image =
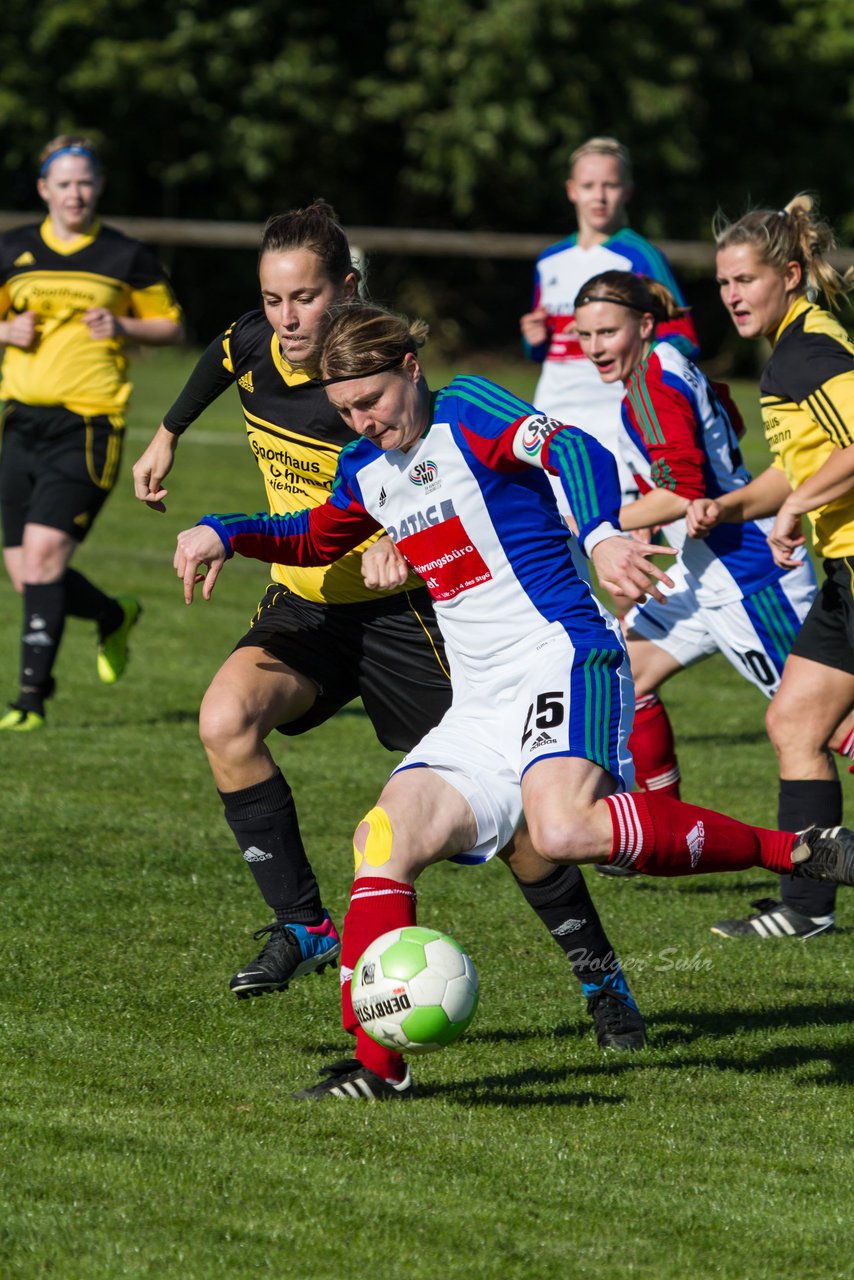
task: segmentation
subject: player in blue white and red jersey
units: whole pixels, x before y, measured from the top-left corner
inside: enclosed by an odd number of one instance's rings
[[[543,366],[532,400],[538,408],[561,421],[578,424],[616,454],[626,500],[637,493],[629,470],[619,455],[621,386],[604,384],[584,356],[575,331],[574,298],[589,278],[607,270],[628,271],[662,281],[682,304],[682,298],[668,261],[657,248],[627,225],[626,204],[633,192],[629,150],[613,138],[598,137],[589,139],[572,153],[566,188],[568,198],[575,208],[578,231],[546,249],[536,261],[532,308],[520,321],[527,356]],[[660,326],[659,337],[670,340],[689,356],[696,355],[699,343],[687,311]]]
[[[295,1095],[302,1098],[403,1099],[413,1086],[404,1060],[367,1037],[353,1014],[349,978],[366,945],[390,929],[415,924],[415,879],[427,865],[452,857],[475,864],[505,848],[517,878],[534,882],[553,866],[613,862],[664,876],[761,866],[838,882],[854,881],[854,833],[841,829],[795,834],[758,829],[653,792],[629,795],[633,774],[627,742],[633,708],[630,669],[618,626],[592,596],[581,551],[591,556],[604,586],[636,600],[673,582],[649,559],[662,549],[619,534],[619,484],[612,456],[588,434],[547,418],[509,392],[479,378],[460,377],[433,396],[416,355],[425,331],[379,308],[352,307],[336,317],[324,341],[320,366],[331,402],[362,439],[341,452],[333,493],[325,505],[293,515],[211,516],[179,535],[174,564],[189,603],[199,580],[208,599],[223,565],[234,552],[277,562],[326,563],[384,526],[408,563],[425,577],[450,659],[453,696],[450,710],[400,764],[355,835],[356,874],[342,940],[343,1025],[356,1036],[356,1056],[325,1068],[326,1080]],[[578,538],[566,532],[545,471],[558,474],[578,525]]]
[[[295,800],[267,739],[274,732],[298,738],[359,696],[380,742],[392,750],[409,751],[440,719],[451,703],[451,686],[432,604],[422,582],[407,572],[380,596],[363,579],[363,568],[378,573],[377,553],[391,541],[373,536],[330,565],[303,568],[271,564],[272,581],[247,631],[212,680],[200,708],[199,729],[228,824],[274,921],[256,932],[265,939],[261,953],[232,976],[230,988],[238,998],[285,990],[293,979],[324,970],[339,954],[340,944],[302,838]],[[209,346],[134,469],[136,496],[161,511],[181,434],[229,387],[239,392],[248,441],[263,477],[271,512],[285,514],[323,503],[332,489],[339,454],[355,437],[330,403],[318,377],[317,360],[330,309],[355,295],[358,276],[345,232],[324,200],[270,219],[262,237],[258,269],[263,308],[245,314]],[[602,1049],[635,1050],[645,1044],[644,1024],[582,874],[573,866],[548,874],[546,884],[520,883],[521,893],[568,959],[580,985]]]
[[[770,698],[778,688],[784,663],[817,589],[816,578],[803,547],[798,554],[798,567],[787,570],[776,564],[767,541],[772,519],[718,525],[705,540],[679,537],[681,553],[673,575],[678,583],[663,605],[654,600],[636,607],[624,618],[637,698],[634,728],[630,742],[639,787],[678,796],[680,779],[671,726],[657,692],[661,684],[680,671],[721,651],[736,669]],[[724,386],[713,384],[669,342],[658,341],[658,327],[682,310],[665,285],[626,272],[612,271],[592,277],[574,299],[581,348],[604,383],[624,388],[621,411],[640,499],[620,511],[623,529],[641,529],[681,521],[692,499],[715,498],[746,486],[752,478],[743,463],[738,443],[744,425]]]

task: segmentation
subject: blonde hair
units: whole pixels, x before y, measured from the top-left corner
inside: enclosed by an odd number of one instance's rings
[[[596,136],[587,140],[574,150],[570,156],[569,171],[571,177],[576,162],[585,155],[592,154],[609,156],[617,159],[620,166],[621,175],[626,182],[630,181],[632,176],[632,164],[629,149],[614,138],[607,136]]]
[[[680,305],[666,285],[649,277],[625,271],[612,270],[598,274],[586,282],[574,299],[574,310],[595,301],[611,302],[642,314],[650,313],[656,322],[676,319],[687,314],[689,309]]]
[[[380,307],[352,304],[344,307],[336,313],[325,336],[319,358],[320,371],[325,382],[365,377],[390,370],[402,364],[406,354],[415,354],[426,340],[430,328],[420,319],[410,322],[408,318]]]
[[[68,154],[79,155],[88,159],[96,175],[100,175],[102,171],[102,165],[97,148],[93,141],[86,136],[77,134],[62,134],[49,141],[42,149],[38,158],[39,174],[42,178],[46,176],[52,162],[61,154]]]
[[[831,225],[820,216],[817,199],[807,193],[798,193],[782,210],[753,209],[732,223],[719,209],[715,215],[712,226],[717,250],[736,245],[749,244],[755,249],[761,261],[783,275],[788,263],[797,262],[802,271],[803,290],[812,301],[821,293],[831,308],[836,310],[847,293],[854,289],[854,268],[849,268],[842,276],[826,257],[837,245]]]

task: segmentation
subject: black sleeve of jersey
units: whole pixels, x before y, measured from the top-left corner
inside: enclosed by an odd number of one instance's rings
[[[176,400],[164,416],[163,423],[171,433],[181,435],[202,413],[217,398],[234,382],[234,377],[223,365],[223,335],[219,335],[205,350]]]
[[[168,283],[167,273],[150,248],[141,242],[136,243],[127,274],[127,284],[134,290],[142,290],[159,283]]]
[[[786,393],[796,404],[802,404],[825,383],[841,374],[850,373],[854,367],[854,358],[844,346],[829,334],[809,332],[797,334],[797,340],[780,347],[779,370],[775,369]],[[782,358],[785,354],[785,364]]]

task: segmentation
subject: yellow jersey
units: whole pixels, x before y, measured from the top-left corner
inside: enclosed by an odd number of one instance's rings
[[[854,443],[854,346],[837,318],[802,296],[793,304],[772,338],[773,351],[760,379],[762,417],[767,443],[774,457],[774,465],[783,470],[793,491],[819,469],[835,448],[843,449]],[[834,558],[854,555],[854,491],[810,513],[815,546],[821,557]]]
[[[105,307],[118,317],[163,318],[181,322],[181,312],[161,267],[147,246],[97,222],[86,232],[67,242],[56,237],[49,217],[41,224],[19,228],[0,237],[0,315],[3,319],[32,310],[37,316],[36,340],[28,350],[7,346],[3,359],[0,398],[36,406],[60,405],[79,415],[121,415],[130,396],[124,338],[94,340],[82,318],[89,309]]]

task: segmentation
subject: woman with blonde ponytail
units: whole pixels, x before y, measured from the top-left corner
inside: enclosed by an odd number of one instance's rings
[[[748,486],[715,499],[704,498],[691,504],[686,517],[690,534],[704,538],[719,524],[775,516],[768,540],[776,563],[787,571],[800,564],[805,542],[801,519],[809,518],[816,552],[823,558],[824,581],[785,664],[781,685],[768,708],[766,724],[780,767],[778,819],[781,828],[841,823],[842,792],[830,747],[837,745],[844,755],[854,754],[854,734],[836,734],[837,726],[854,707],[854,345],[833,312],[854,286],[854,270],[839,274],[829,257],[836,243],[812,196],[799,193],[781,210],[753,210],[731,223],[719,214],[715,220],[718,283],[723,301],[740,335],[749,338],[765,337],[773,348],[760,380],[762,417],[774,463]],[[747,921],[724,922],[717,930],[733,935],[807,937],[829,932],[834,928],[835,887],[782,879],[781,902],[761,902],[758,915]]]

